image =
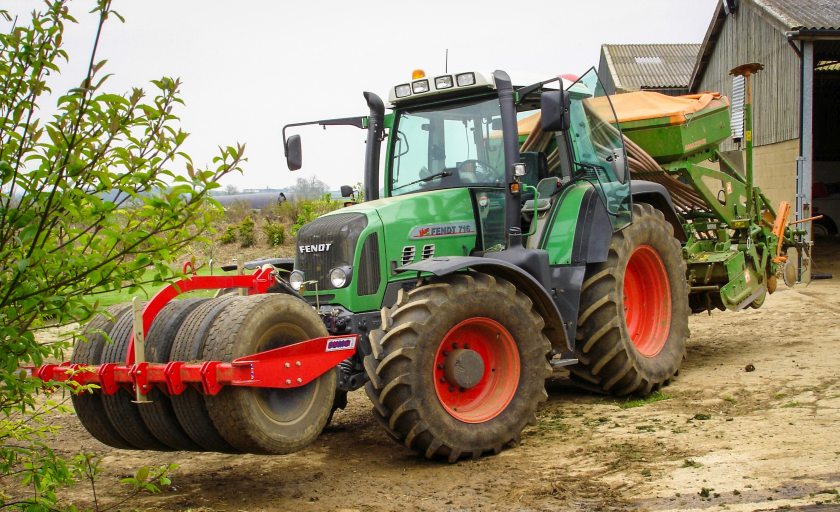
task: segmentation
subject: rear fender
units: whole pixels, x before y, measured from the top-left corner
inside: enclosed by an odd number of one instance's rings
[[[678,217],[669,193],[662,184],[641,180],[631,180],[632,199],[634,203],[640,202],[649,204],[661,212],[662,212],[665,218],[674,228],[674,237],[678,239],[682,244],[688,240],[685,231]]]
[[[433,258],[401,267],[396,271],[401,272],[417,272],[419,277],[421,273],[429,273],[440,277],[464,270],[472,270],[484,273],[507,280],[530,298],[540,315],[545,319],[545,332],[556,352],[567,352],[574,349],[573,340],[569,335],[568,327],[564,321],[560,312],[550,294],[535,278],[522,269],[508,262],[487,257],[463,256]]]

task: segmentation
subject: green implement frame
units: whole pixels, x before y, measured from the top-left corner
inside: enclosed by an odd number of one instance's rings
[[[778,213],[753,182],[752,139],[749,76],[761,68],[749,64],[732,71],[746,77],[747,99],[745,106],[746,168],[744,174],[737,172],[738,166],[719,150],[718,145],[731,135],[728,103],[724,100],[692,114],[686,114],[684,122],[674,123],[672,116],[621,122],[620,126],[627,142],[631,171],[634,177],[662,183],[670,192],[685,233],[684,251],[692,293],[691,306],[696,312],[715,308],[739,310],[751,305],[760,306],[767,292],[772,293],[776,287],[776,276],[787,262],[787,247],[808,248],[802,241],[803,231],[791,230],[786,223],[790,206],[783,202]]]

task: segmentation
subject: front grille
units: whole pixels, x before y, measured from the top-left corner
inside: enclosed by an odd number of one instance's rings
[[[358,273],[357,292],[360,296],[375,294],[378,290],[381,278],[378,239],[377,233],[372,233],[366,239],[360,256]]]
[[[335,267],[344,266],[352,266],[357,241],[361,233],[367,225],[367,219],[365,215],[358,213],[348,213],[324,216],[305,225],[298,231],[295,264],[295,268],[304,272],[305,280],[316,280],[318,290],[332,289],[329,277],[329,271]],[[308,285],[307,289],[311,290],[314,288]]]

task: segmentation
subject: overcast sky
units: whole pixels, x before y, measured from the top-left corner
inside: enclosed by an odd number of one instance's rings
[[[244,174],[226,178],[222,185],[234,184],[240,189],[290,186],[299,177],[317,176],[333,188],[362,181],[365,132],[352,127],[302,128],[304,167],[300,172],[288,172],[283,156],[281,130],[285,123],[367,114],[362,91],[374,91],[386,101],[389,87],[409,80],[413,69],[422,68],[429,76],[444,72],[445,49],[449,49],[449,72],[476,70],[488,75],[497,68],[508,72],[515,84],[531,83],[564,73],[580,74],[597,64],[602,43],[701,43],[718,0],[616,0],[499,2],[425,0],[421,2],[372,1],[368,2],[320,1],[114,0],[114,7],[127,21],[110,20],[100,43],[99,57],[109,61],[105,71],[116,74],[108,81],[111,92],[123,92],[164,75],[181,77],[186,105],[178,113],[189,136],[185,149],[197,164],[209,162],[219,145],[246,142],[248,159]],[[96,29],[91,0],[75,0],[70,7],[80,24],[69,27],[65,40],[71,59],[53,85],[54,90],[65,90],[80,83]],[[5,8],[25,19],[28,12],[44,4],[33,0],[5,0]]]

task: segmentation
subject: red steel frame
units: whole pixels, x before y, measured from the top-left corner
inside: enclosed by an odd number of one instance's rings
[[[109,363],[99,365],[59,364],[47,364],[31,369],[33,375],[44,381],[73,381],[81,385],[97,384],[103,394],[114,394],[122,387],[128,388],[140,395],[146,395],[154,387],[169,395],[182,394],[191,384],[206,395],[215,395],[225,386],[276,388],[291,388],[305,386],[354,354],[358,339],[357,335],[330,336],[311,339],[294,344],[238,358],[231,362],[209,361],[194,363],[176,361],[165,363],[134,362],[134,337],[132,333],[129,343],[125,364]],[[207,276],[188,276],[161,289],[144,307],[142,315],[144,335],[148,331],[157,315],[170,300],[185,292],[204,289],[245,288],[249,294],[263,294],[274,283],[273,268],[266,266],[249,275]],[[185,272],[189,269],[185,263]]]

